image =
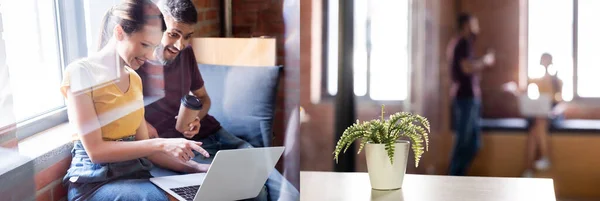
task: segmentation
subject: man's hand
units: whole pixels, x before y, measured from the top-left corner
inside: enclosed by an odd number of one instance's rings
[[[184,137],[189,139],[193,138],[197,133],[198,135],[199,130],[201,126],[199,117],[196,117],[194,121],[188,124],[189,126],[189,130],[183,132]],[[177,116],[174,118],[177,119]]]
[[[495,54],[494,52],[490,50],[490,52],[489,50],[483,58],[483,61],[484,65],[488,66],[489,67],[493,66],[495,62]]]
[[[189,124],[190,130],[183,133],[186,138],[190,139],[196,135],[196,133],[197,135],[201,126],[200,121],[200,120],[197,116],[194,121]]]

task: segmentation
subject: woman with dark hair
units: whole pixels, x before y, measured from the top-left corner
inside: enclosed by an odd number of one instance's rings
[[[63,180],[68,188],[68,200],[168,200],[167,194],[155,186],[148,180],[151,176],[149,172],[154,163],[160,165],[166,162],[171,156],[183,161],[188,161],[194,157],[194,150],[208,157],[208,153],[200,147],[201,143],[182,139],[166,139],[162,138],[148,139],[148,133],[144,116],[144,106],[141,80],[135,70],[152,57],[154,50],[160,43],[162,35],[166,28],[162,14],[155,4],[148,0],[124,0],[107,12],[104,19],[99,49],[95,54],[71,63],[64,73],[61,91],[67,100],[70,122],[77,131],[73,148],[71,165]]]

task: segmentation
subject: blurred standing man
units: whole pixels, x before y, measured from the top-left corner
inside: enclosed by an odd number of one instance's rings
[[[451,62],[451,70],[452,84],[451,89],[453,121],[456,131],[455,143],[448,174],[461,176],[466,174],[467,170],[481,145],[480,138],[480,128],[479,124],[481,103],[480,96],[480,73],[484,70],[492,66],[495,60],[493,52],[488,51],[485,56],[479,58],[475,58],[473,45],[479,32],[479,26],[477,18],[467,13],[463,13],[458,17],[459,35],[450,45],[452,45]]]

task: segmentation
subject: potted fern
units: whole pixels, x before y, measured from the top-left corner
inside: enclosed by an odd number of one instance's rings
[[[428,135],[430,128],[428,120],[421,116],[405,112],[401,112],[390,115],[388,120],[384,120],[384,107],[382,104],[381,113],[381,119],[377,119],[363,122],[358,121],[354,124],[346,129],[337,143],[334,153],[334,158],[336,162],[340,153],[345,153],[349,145],[360,139],[359,154],[365,147],[366,154],[367,166],[371,187],[376,190],[393,190],[402,188],[402,184],[406,169],[409,149],[411,143],[415,158],[415,166],[418,167],[419,161],[424,151],[428,151]]]

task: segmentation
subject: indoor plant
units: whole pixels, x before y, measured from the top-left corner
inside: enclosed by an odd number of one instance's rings
[[[349,145],[361,138],[361,141],[358,153],[365,147],[368,172],[372,188],[379,190],[401,189],[407,164],[408,150],[411,144],[415,159],[415,166],[417,167],[422,154],[427,151],[429,142],[428,135],[430,128],[428,120],[424,117],[406,112],[401,112],[390,115],[388,120],[384,120],[384,107],[382,104],[381,113],[381,118],[363,122],[358,121],[346,129],[337,143],[334,153],[334,159],[337,161],[339,154],[346,151]]]

